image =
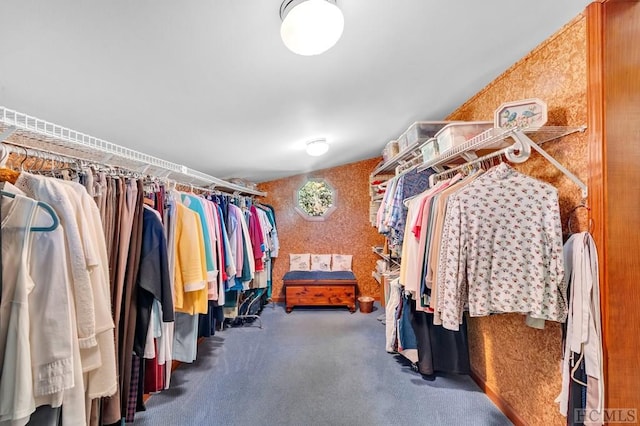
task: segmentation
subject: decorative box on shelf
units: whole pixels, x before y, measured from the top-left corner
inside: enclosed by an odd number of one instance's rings
[[[540,99],[536,98],[532,98],[504,103],[494,112],[494,124],[496,128],[510,129],[514,128],[534,130],[539,129],[546,124],[548,117],[546,103]]]

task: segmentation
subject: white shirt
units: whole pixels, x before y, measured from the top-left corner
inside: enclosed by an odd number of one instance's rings
[[[87,265],[90,275],[94,304],[96,337],[98,346],[81,350],[84,371],[89,372],[86,382],[87,399],[93,399],[115,395],[118,383],[116,370],[114,324],[112,314],[109,278],[109,263],[102,222],[98,208],[92,197],[88,193],[84,186],[74,182],[59,181],[66,185],[66,192],[76,209],[76,218],[81,232],[82,242],[85,249]],[[90,366],[85,364],[89,357],[93,357],[97,363]]]
[[[6,182],[4,190],[17,195],[14,200],[3,196],[3,252],[12,254],[3,258],[3,291],[0,312],[0,366],[2,373],[0,384],[0,424],[24,425],[42,397],[51,405],[61,405],[63,391],[74,387],[73,361],[78,358],[78,351],[74,351],[75,331],[72,327],[70,300],[70,279],[65,260],[66,255],[63,231],[61,226],[49,232],[24,232],[32,226],[47,227],[53,222],[49,214],[37,208],[37,202],[20,195],[21,191]]]
[[[77,333],[80,348],[89,348],[97,346],[95,322],[95,307],[92,286],[81,236],[75,216],[75,210],[69,199],[63,183],[55,179],[38,176],[22,172],[16,182],[15,186],[31,198],[48,203],[56,212],[65,231],[65,238],[72,281],[73,296],[75,301],[77,328]]]

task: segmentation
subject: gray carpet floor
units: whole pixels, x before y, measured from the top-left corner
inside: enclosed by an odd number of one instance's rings
[[[197,362],[180,366],[173,374],[170,389],[154,395],[147,401],[147,410],[136,414],[135,425],[218,425],[229,426],[270,425],[381,425],[510,425],[509,421],[468,376],[442,375],[428,381],[412,370],[403,357],[386,353],[384,349],[385,327],[375,318],[383,311],[378,307],[370,314],[359,313],[351,314],[345,309],[295,309],[287,315],[281,305],[274,308],[267,306],[262,313],[262,330],[255,324],[228,328],[199,344]]]

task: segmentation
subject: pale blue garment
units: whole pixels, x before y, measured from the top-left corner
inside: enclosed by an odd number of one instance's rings
[[[240,226],[237,220],[234,209],[237,207],[233,205],[229,205],[229,210],[227,219],[226,224],[226,230],[229,242],[229,249],[231,253],[237,253],[237,245],[236,232],[240,231],[239,226]],[[237,275],[238,265],[238,259],[235,259],[236,273]]]
[[[228,291],[235,284],[233,279],[238,273],[235,269],[235,261],[230,249],[230,243],[227,232],[223,214],[222,209],[219,204],[217,207],[219,217],[221,221],[222,237],[222,246],[224,251],[225,263],[225,270],[227,271],[228,279],[225,284],[225,289]]]
[[[191,363],[196,360],[197,350],[197,342],[199,318],[199,315],[190,315],[185,313],[177,312],[175,314],[175,325],[173,351],[173,359],[176,360],[187,363]]]
[[[378,226],[378,232],[381,234],[386,235],[391,231],[387,224],[387,218],[391,209],[392,202],[398,180],[397,178],[393,178],[388,181],[386,191],[383,197],[382,205],[383,209]]]
[[[158,299],[154,299],[152,306],[152,314],[153,318],[152,322],[153,326],[151,331],[154,338],[158,338],[162,336],[162,307],[161,303]]]

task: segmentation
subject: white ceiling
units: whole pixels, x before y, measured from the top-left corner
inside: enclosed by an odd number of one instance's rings
[[[590,0],[337,0],[346,18],[343,37],[334,48],[319,57],[299,57],[286,49],[279,38],[279,0],[108,0],[2,0],[0,32],[0,104],[221,178],[240,177],[259,182],[377,156],[388,141],[397,137],[414,121],[441,119],[583,10]],[[310,158],[304,152],[305,140],[325,136],[332,146],[327,156]]]

